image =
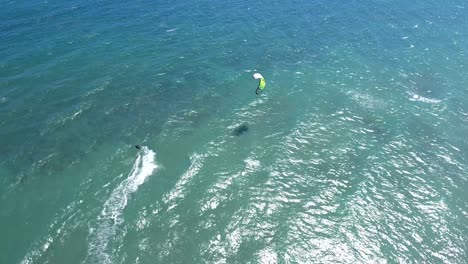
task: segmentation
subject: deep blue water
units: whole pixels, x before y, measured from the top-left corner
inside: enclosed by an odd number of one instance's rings
[[[468,4],[464,1],[188,1],[107,1],[1,1],[0,28],[0,263],[466,263],[468,234],[468,54]],[[254,94],[257,83],[251,76],[260,71],[268,85],[261,97]],[[234,131],[241,126],[249,129],[237,136]],[[140,152],[134,147],[135,143],[144,146]]]

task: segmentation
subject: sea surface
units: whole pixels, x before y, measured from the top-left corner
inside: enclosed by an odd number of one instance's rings
[[[0,263],[84,263],[435,263],[468,263],[468,2],[464,0],[327,0],[217,1],[213,0],[99,1],[80,0],[0,1]],[[254,94],[258,83],[251,76],[258,71],[266,78],[267,87],[261,95]]]

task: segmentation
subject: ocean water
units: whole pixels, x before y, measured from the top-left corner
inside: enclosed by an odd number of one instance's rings
[[[253,1],[176,0],[172,1],[1,1],[0,15],[0,263],[416,263],[468,263],[468,2],[460,0],[339,1],[335,0]],[[268,84],[262,96],[255,95],[256,82],[251,76],[260,71]],[[233,133],[240,125],[249,129],[241,135]],[[135,143],[144,146],[138,152]]]

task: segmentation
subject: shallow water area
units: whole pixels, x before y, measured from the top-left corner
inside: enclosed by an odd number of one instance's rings
[[[468,101],[467,97],[468,7],[464,1],[365,1],[225,2],[181,1],[98,2],[76,1],[66,3],[54,1],[5,2],[0,13],[0,181],[0,263],[400,263],[466,263],[468,232]],[[265,77],[267,85],[261,96],[254,93],[258,83],[251,76],[258,71]]]

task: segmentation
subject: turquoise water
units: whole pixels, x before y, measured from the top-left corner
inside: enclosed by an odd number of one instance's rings
[[[201,1],[69,1],[2,1],[0,19],[0,263],[467,263],[468,247],[468,6],[465,1]],[[255,96],[256,81],[251,76],[258,71],[266,78],[267,87],[261,96]],[[236,137],[232,132],[241,125],[249,127],[247,132]],[[134,144],[145,146],[139,153]]]

